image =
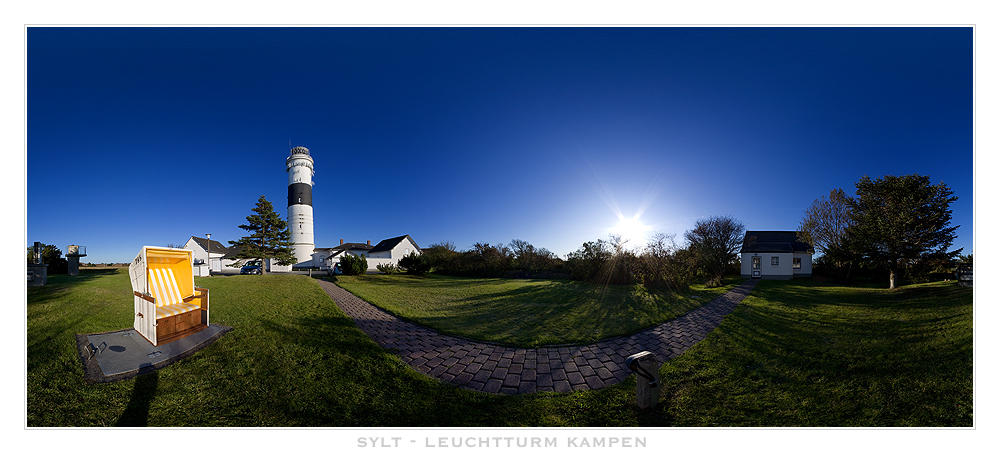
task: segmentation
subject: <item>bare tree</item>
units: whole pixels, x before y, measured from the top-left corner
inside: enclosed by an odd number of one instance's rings
[[[685,238],[690,244],[690,248],[697,258],[701,267],[707,278],[706,285],[710,287],[721,286],[723,278],[729,265],[736,260],[736,254],[742,243],[745,228],[743,224],[731,216],[714,216],[709,218],[697,221],[693,229],[685,233]]]
[[[829,200],[825,196],[814,201],[807,210],[799,226],[798,236],[800,241],[810,244],[826,258],[827,262],[833,265],[836,271],[838,280],[846,282],[857,256],[852,249],[849,233],[854,223],[851,214],[850,198],[846,196],[843,190],[838,188],[830,191]]]
[[[687,289],[691,279],[691,268],[682,249],[674,242],[675,235],[655,232],[649,239],[642,252],[641,259],[643,270],[643,285],[649,288],[664,288],[675,291]]]

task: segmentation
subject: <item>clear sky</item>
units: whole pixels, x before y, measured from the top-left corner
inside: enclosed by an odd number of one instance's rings
[[[308,147],[315,161],[314,191],[315,241],[319,248],[409,234],[422,248],[446,240],[465,250],[477,242],[506,243],[519,238],[564,256],[585,242],[603,238],[625,218],[681,239],[699,218],[730,214],[751,230],[795,230],[811,202],[840,187],[850,195],[861,176],[923,174],[952,188],[959,199],[952,205],[958,236],[953,248],[973,253],[973,31],[970,27],[898,28],[68,28],[27,28],[27,242],[87,245],[89,262],[127,262],[145,245],[179,244],[206,233],[226,244],[248,233],[238,228],[262,194],[286,217],[288,145]]]

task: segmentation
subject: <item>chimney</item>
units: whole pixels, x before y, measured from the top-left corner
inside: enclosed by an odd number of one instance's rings
[[[344,243],[344,239],[340,239],[340,245],[343,245]]]
[[[370,240],[367,240],[367,245],[370,246],[371,246],[371,244]]]

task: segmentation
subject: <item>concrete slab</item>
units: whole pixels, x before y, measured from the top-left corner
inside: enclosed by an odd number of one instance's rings
[[[86,334],[77,334],[77,348],[83,365],[85,378],[88,382],[105,383],[117,381],[161,369],[189,356],[211,344],[232,328],[224,325],[212,324],[207,328],[180,339],[164,344],[154,346],[132,328],[104,333]]]

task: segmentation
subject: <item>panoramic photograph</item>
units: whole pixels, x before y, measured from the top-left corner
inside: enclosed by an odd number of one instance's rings
[[[974,428],[973,312],[974,32],[972,27],[26,27],[26,428]],[[656,448],[653,432],[561,431],[490,437],[452,433],[433,438],[406,431],[342,433],[354,448]]]

